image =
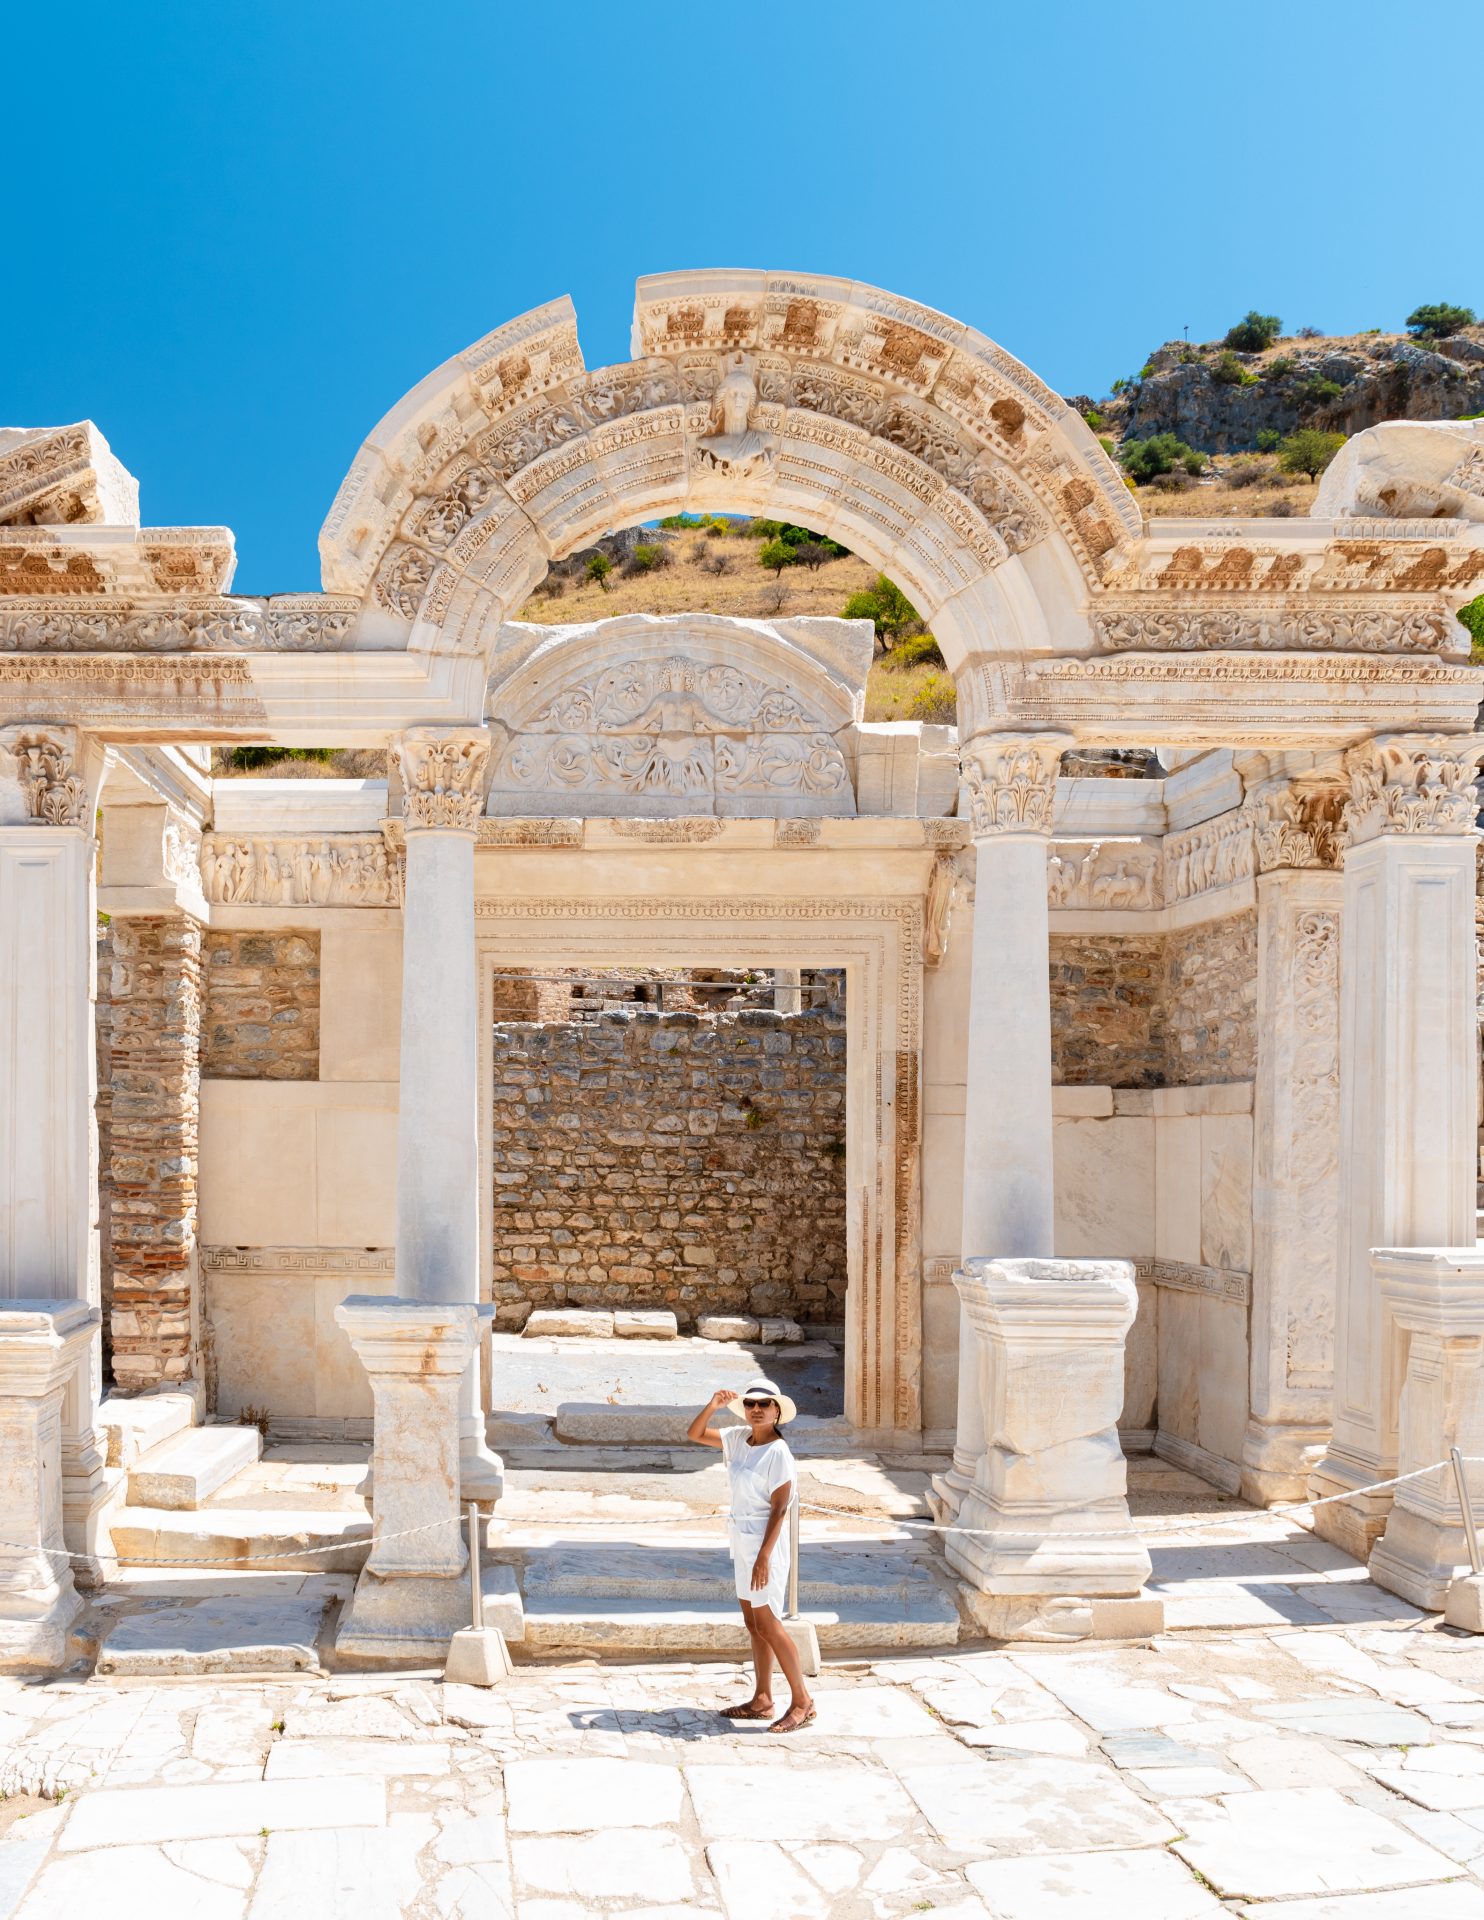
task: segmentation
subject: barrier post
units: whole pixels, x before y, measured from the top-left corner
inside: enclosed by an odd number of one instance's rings
[[[1459,1447],[1454,1446],[1449,1450],[1457,1485],[1465,1537],[1472,1573],[1478,1575],[1484,1572],[1484,1562],[1481,1558],[1480,1544],[1475,1520],[1472,1512],[1462,1453]]]
[[[471,1584],[471,1599],[472,1627],[479,1631],[484,1626],[479,1540],[479,1511],[476,1503],[470,1502],[467,1507],[468,1525],[468,1548]]]

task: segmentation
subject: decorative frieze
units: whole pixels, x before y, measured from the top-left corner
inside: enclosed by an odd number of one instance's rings
[[[396,1271],[395,1251],[391,1248],[309,1248],[278,1246],[201,1246],[198,1260],[202,1273],[229,1275],[274,1274],[330,1275],[352,1277],[391,1275]]]
[[[1159,1288],[1203,1295],[1228,1301],[1244,1308],[1250,1304],[1251,1276],[1243,1272],[1163,1259],[1142,1259],[1135,1262],[1137,1280]]]
[[[1437,607],[1404,608],[1383,602],[1357,607],[1315,609],[1290,603],[1260,608],[1223,611],[1177,608],[1153,600],[1137,607],[1118,607],[1093,613],[1091,622],[1095,639],[1110,651],[1138,650],[1160,652],[1261,650],[1382,653],[1436,653],[1461,648],[1456,621]]]
[[[1171,904],[1252,877],[1257,867],[1252,820],[1244,810],[1235,810],[1181,832],[1167,835],[1162,844],[1164,899]]]
[[[484,808],[484,786],[490,751],[489,736],[482,730],[460,731],[418,727],[400,736],[390,750],[403,784],[404,820],[407,832],[427,830],[475,833]]]
[[[977,839],[996,834],[1050,834],[1061,751],[1071,743],[1067,736],[1051,733],[1028,735],[1006,733],[974,736],[961,749],[964,780],[969,794],[973,835]]]
[[[403,898],[403,864],[384,833],[278,836],[236,836],[208,832],[200,846],[201,888],[209,902],[221,905],[399,907]],[[188,850],[182,847],[180,859],[188,860]]]
[[[1383,735],[1349,752],[1344,760],[1351,787],[1343,824],[1349,843],[1355,846],[1386,834],[1444,837],[1474,834],[1478,810],[1477,773],[1484,742],[1470,737]]]
[[[1160,849],[1156,843],[1134,840],[1081,843],[1057,840],[1048,849],[1048,902],[1052,908],[1152,909],[1162,905]]]

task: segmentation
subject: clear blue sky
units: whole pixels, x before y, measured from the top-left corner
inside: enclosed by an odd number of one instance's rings
[[[736,264],[849,275],[920,300],[981,327],[1062,391],[1100,393],[1188,321],[1193,338],[1212,337],[1250,306],[1331,330],[1397,325],[1418,301],[1443,297],[1484,309],[1478,114],[1484,7],[1384,7],[1369,0],[1293,0],[1281,8],[1077,0],[865,0],[774,8],[391,0],[71,0],[65,8],[7,7],[4,28],[7,233],[0,314],[0,425],[95,419],[140,482],[146,524],[229,524],[237,533],[241,592],[316,588],[316,532],[359,443],[389,405],[436,364],[509,317],[565,291],[575,300],[588,365],[626,358],[633,278],[674,267]]]

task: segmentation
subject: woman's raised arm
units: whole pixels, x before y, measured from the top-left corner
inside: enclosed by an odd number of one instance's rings
[[[721,1434],[707,1425],[712,1415],[736,1397],[733,1389],[723,1387],[718,1389],[691,1422],[686,1436],[690,1441],[721,1450],[723,1444]]]

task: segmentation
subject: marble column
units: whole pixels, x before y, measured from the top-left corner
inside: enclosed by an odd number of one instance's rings
[[[1149,1619],[1094,1618],[1095,1602],[1138,1601],[1150,1571],[1150,1556],[1132,1527],[1126,1496],[1126,1466],[1115,1426],[1124,1395],[1124,1347],[1138,1305],[1132,1262],[970,1258],[954,1277],[973,1329],[986,1443],[957,1517],[967,1532],[945,1536],[946,1560],[965,1580],[966,1597],[983,1629],[996,1637],[1054,1634],[1070,1637],[1146,1630],[1157,1623],[1158,1603],[1142,1602]]]
[[[1254,1106],[1253,1249],[1249,1417],[1241,1459],[1241,1496],[1258,1505],[1304,1499],[1310,1473],[1322,1455],[1333,1421],[1336,1248],[1339,1226],[1339,1027],[1341,892],[1337,831],[1345,790],[1330,781],[1280,784],[1255,796],[1251,808],[1258,873],[1258,1051]]]
[[[1334,1430],[1327,1452],[1309,1480],[1313,1497],[1363,1488],[1396,1472],[1399,1356],[1383,1312],[1370,1254],[1375,1247],[1469,1247],[1475,1240],[1477,1117],[1474,901],[1477,742],[1467,737],[1381,736],[1346,755],[1351,794],[1345,809],[1340,1010],[1340,1165]],[[1363,1559],[1384,1528],[1394,1498],[1388,1490],[1316,1509],[1316,1531]]]
[[[0,1303],[0,1671],[46,1670],[65,1664],[68,1632],[82,1606],[65,1551],[62,1506],[63,1404],[98,1335],[100,1313],[83,1301],[8,1299]]]
[[[1070,736],[1049,733],[976,735],[960,750],[976,859],[964,1131],[963,1258],[1046,1257],[1052,1255],[1054,1210],[1047,864],[1059,760]],[[961,1310],[957,1428],[952,1468],[934,1481],[935,1504],[945,1519],[959,1511],[985,1447],[979,1338],[967,1312]]]
[[[460,1404],[477,1333],[473,1303],[448,1303],[383,1296],[353,1296],[336,1307],[336,1322],[344,1329],[369,1377],[374,1400],[372,1476],[373,1546],[336,1636],[337,1655],[351,1665],[443,1665],[452,1635],[471,1619],[467,1552],[460,1529]]]
[[[1468,1573],[1466,1542],[1456,1477],[1448,1456],[1455,1445],[1467,1459],[1484,1457],[1484,1248],[1376,1250],[1372,1265],[1384,1312],[1401,1355],[1397,1472],[1433,1467],[1433,1471],[1397,1487],[1384,1534],[1370,1555],[1369,1572],[1376,1583],[1427,1611],[1442,1611],[1456,1573]],[[1467,1468],[1471,1504],[1478,1522],[1484,1523],[1484,1468]]]
[[[103,757],[99,747],[72,727],[17,724],[0,729],[0,1301],[76,1301],[97,1309],[99,1284],[93,1003],[95,994],[94,815]],[[101,1389],[101,1349],[95,1312],[92,1338],[67,1345],[73,1362],[61,1411],[62,1513],[69,1549],[91,1551],[105,1485],[105,1458],[96,1421]]]
[[[399,1112],[396,1263],[399,1294],[422,1301],[476,1305],[479,1281],[477,1088],[479,1049],[492,1043],[479,1029],[474,916],[474,843],[483,802],[490,736],[481,729],[418,728],[401,736],[391,749],[403,784],[406,842]],[[461,1388],[459,1404],[460,1479],[463,1499],[492,1507],[502,1492],[503,1465],[487,1446],[477,1343]]]

